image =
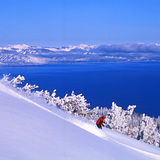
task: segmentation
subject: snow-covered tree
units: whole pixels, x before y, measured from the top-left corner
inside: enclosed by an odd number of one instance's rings
[[[47,91],[49,90],[45,90],[43,93],[43,97],[44,97],[47,103],[49,103],[51,99],[50,92]]]
[[[140,124],[141,124],[142,115],[140,115],[136,113],[135,112],[132,116],[131,122],[129,135],[133,138],[138,139],[140,138],[139,133]]]
[[[26,83],[26,85],[21,89],[24,91],[29,94],[31,94],[31,90],[33,90],[39,87],[40,86],[33,84],[35,85],[33,85]]]
[[[10,74],[11,73],[7,74],[3,74],[3,79],[2,77],[1,82],[8,84],[10,84],[9,78]]]
[[[60,107],[61,103],[61,101],[60,97],[56,97],[56,90],[57,89],[53,90],[52,94],[51,94],[49,103],[50,105],[54,105],[58,107]]]
[[[37,91],[35,92],[35,96],[40,97],[42,97],[44,92],[42,89],[41,91]]]
[[[108,113],[105,120],[107,123],[111,128],[120,132],[122,131],[122,121],[123,117],[122,116],[122,111],[123,113],[122,107],[118,107],[113,101],[112,104],[111,108]]]
[[[107,107],[99,108],[99,106],[98,106],[94,108],[88,112],[88,117],[87,117],[89,120],[96,121],[99,117],[104,116],[106,116],[108,112],[108,108]]]
[[[139,133],[141,137],[140,139],[147,143],[152,144],[158,146],[160,145],[160,136],[158,132],[157,126],[153,118],[150,117],[145,115],[146,114],[143,114],[142,121],[140,125],[140,128],[139,132],[141,133]]]
[[[78,115],[83,117],[87,116],[87,112],[90,110],[86,107],[90,105],[87,102],[86,104],[86,100],[82,94],[76,95],[75,94],[73,90],[70,97],[69,95],[68,97],[67,93],[64,98],[61,99],[61,104],[60,108],[63,110],[67,111],[68,113],[73,114],[78,116]]]
[[[56,89],[54,90],[53,91],[51,95],[49,94],[51,93],[46,90],[44,92],[43,90],[39,91],[36,91],[35,94],[37,97],[43,97],[45,100],[47,104],[57,106],[57,107],[61,106],[61,101],[60,97],[56,97]]]
[[[10,81],[13,86],[16,87],[18,83],[19,84],[23,84],[21,83],[25,80],[24,76],[18,75],[19,76],[15,77]]]
[[[13,78],[13,79],[9,81],[9,79],[10,73],[8,74],[3,74],[3,79],[2,77],[1,82],[8,84],[12,84],[13,86],[14,87],[15,87],[19,84],[23,84],[21,83],[25,80],[24,76],[18,75],[18,76]]]
[[[129,105],[127,109],[128,110],[123,110],[122,107],[117,106],[113,101],[112,104],[111,109],[107,111],[106,120],[105,120],[110,127],[111,128],[121,133],[127,134],[128,136],[130,129],[132,120],[132,116],[134,109],[137,106],[133,105],[134,106]]]
[[[157,128],[160,134],[160,116],[158,116],[157,120],[156,118]]]
[[[136,107],[136,105],[129,105],[126,111],[123,111],[123,116],[121,117],[124,117],[122,125],[123,131],[126,135],[126,132],[128,136],[130,133],[132,122],[132,117],[134,110]]]

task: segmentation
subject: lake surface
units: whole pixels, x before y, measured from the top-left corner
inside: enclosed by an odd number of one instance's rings
[[[57,96],[64,97],[66,93],[71,94],[72,90],[74,90],[76,94],[83,94],[87,100],[87,102],[91,104],[91,108],[98,106],[106,107],[110,108],[113,101],[119,106],[125,109],[130,105],[136,105],[135,113],[136,112],[141,114],[145,113],[150,116],[160,116],[160,63],[108,63],[86,64],[58,64],[39,66],[28,66],[0,67],[0,77],[2,77],[2,74],[6,74],[11,73],[11,77],[17,76],[19,74],[24,75],[26,79],[24,83],[36,84],[40,86],[38,90],[47,90],[51,92],[55,89],[57,89]]]

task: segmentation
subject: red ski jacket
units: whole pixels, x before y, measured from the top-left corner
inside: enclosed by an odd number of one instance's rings
[[[100,117],[96,123],[97,124],[103,125],[102,124],[105,118],[104,116],[102,117]]]

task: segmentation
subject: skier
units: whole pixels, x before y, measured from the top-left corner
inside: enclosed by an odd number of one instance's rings
[[[106,123],[104,121],[105,117],[103,116],[101,117],[100,117],[96,123],[97,127],[100,129],[102,129],[102,125],[104,128],[104,124],[102,123]]]

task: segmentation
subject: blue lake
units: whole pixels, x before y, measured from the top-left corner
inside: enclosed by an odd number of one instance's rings
[[[71,94],[72,90],[74,90],[76,94],[83,94],[87,100],[87,102],[91,104],[91,108],[98,106],[106,107],[110,108],[113,101],[124,109],[126,109],[128,105],[137,105],[135,112],[140,113],[145,113],[150,116],[160,116],[160,63],[97,63],[95,64],[58,64],[38,66],[28,66],[0,67],[0,77],[2,77],[2,74],[6,74],[11,73],[11,77],[17,76],[19,74],[24,75],[26,79],[24,83],[36,84],[40,86],[38,90],[47,90],[51,92],[55,89],[57,89],[57,96],[64,97],[65,93]]]

